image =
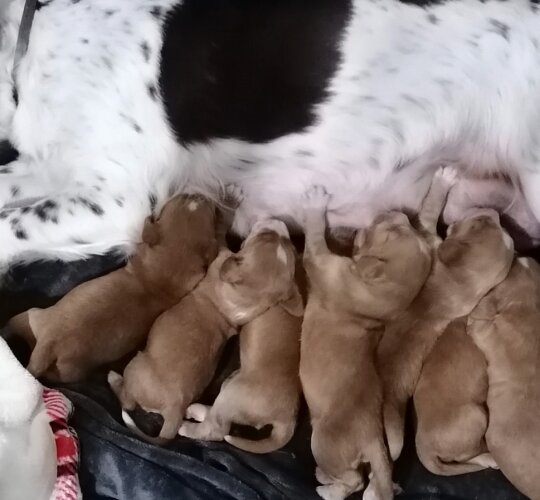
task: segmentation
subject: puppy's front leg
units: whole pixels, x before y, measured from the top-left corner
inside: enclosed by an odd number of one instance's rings
[[[326,212],[329,196],[323,188],[319,186],[314,186],[304,194],[304,220],[305,242],[304,259],[309,260],[314,258],[319,255],[323,255],[331,253],[327,245],[325,237],[326,223]]]
[[[244,198],[243,191],[237,186],[232,184],[226,187],[224,200],[223,202],[225,206],[218,209],[216,221],[216,238],[219,250],[228,249],[226,238],[227,235],[232,226],[235,214],[236,211],[241,204]]]
[[[419,219],[420,229],[424,230],[428,239],[434,239],[438,241],[437,230],[437,223],[445,205],[448,194],[451,188],[455,183],[457,179],[457,171],[452,167],[440,167],[434,175],[430,188],[423,202],[419,215]],[[434,244],[434,241],[429,242]]]

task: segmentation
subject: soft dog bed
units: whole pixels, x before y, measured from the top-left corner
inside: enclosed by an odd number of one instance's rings
[[[80,479],[84,498],[96,499],[209,499],[277,499],[318,499],[315,490],[314,465],[309,446],[310,431],[305,410],[295,437],[285,450],[262,456],[241,452],[223,443],[202,443],[180,438],[165,448],[149,445],[133,435],[120,423],[120,408],[106,384],[96,382],[63,387],[64,394],[74,403],[76,409],[72,423],[78,434],[81,448]],[[33,306],[48,306],[78,283],[111,270],[122,262],[112,255],[68,264],[55,262],[32,264],[15,268],[0,288],[0,324],[16,313]],[[438,477],[428,473],[417,460],[411,442],[397,464],[395,477],[405,492],[398,498],[435,500],[458,499],[515,500],[523,498],[498,471],[488,471],[450,478]],[[26,353],[16,343],[12,348],[23,359]],[[362,498],[358,495],[350,498]]]

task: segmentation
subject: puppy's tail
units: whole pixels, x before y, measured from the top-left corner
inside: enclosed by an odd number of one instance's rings
[[[388,450],[383,439],[377,439],[369,446],[367,448],[365,452],[371,467],[371,480],[374,484],[374,488],[378,493],[377,498],[384,500],[392,500],[394,497],[394,485],[392,481],[392,467]]]
[[[461,463],[457,462],[445,462],[434,452],[425,450],[422,446],[417,446],[417,453],[420,461],[427,470],[434,474],[444,476],[452,476],[476,472],[486,469],[488,467],[477,463],[465,462]]]
[[[224,440],[230,444],[242,450],[259,454],[269,453],[278,450],[287,444],[294,434],[296,423],[295,418],[286,422],[274,422],[271,434],[268,438],[256,441],[234,436],[228,435],[224,437]]]

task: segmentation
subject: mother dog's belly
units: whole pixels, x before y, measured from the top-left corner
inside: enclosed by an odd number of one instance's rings
[[[442,163],[459,165],[465,173],[479,176],[494,172],[507,172],[519,179],[521,172],[539,169],[540,90],[540,17],[524,2],[452,2],[423,9],[389,0],[376,2],[358,1],[341,43],[341,64],[331,80],[327,99],[316,106],[316,122],[303,131],[260,144],[221,139],[191,148],[190,164],[193,172],[211,172],[222,182],[237,182],[243,186],[245,199],[236,219],[236,229],[244,233],[257,217],[280,216],[298,222],[303,208],[302,194],[312,184],[323,185],[332,196],[328,216],[330,225],[362,226],[368,224],[378,212],[393,208],[417,210],[428,187],[432,173]]]

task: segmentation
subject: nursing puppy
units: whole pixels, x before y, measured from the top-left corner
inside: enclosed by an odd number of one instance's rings
[[[187,411],[187,417],[203,423],[184,422],[178,434],[191,438],[218,441],[224,440],[243,450],[255,453],[269,453],[285,446],[294,435],[301,391],[298,373],[300,357],[300,335],[302,323],[302,310],[295,311],[298,315],[293,315],[278,304],[243,327],[240,333],[240,350],[241,368],[222,384],[222,388],[212,407],[196,404],[190,406]],[[259,429],[269,424],[273,425],[270,437],[256,441],[228,435],[231,423],[251,426]]]
[[[393,497],[391,466],[384,440],[382,421],[382,385],[375,365],[376,349],[384,328],[384,322],[408,306],[422,287],[431,267],[429,247],[420,233],[414,229],[405,214],[393,212],[380,216],[369,229],[357,232],[352,259],[330,253],[325,240],[325,214],[328,197],[321,189],[315,188],[307,193],[305,222],[306,242],[304,261],[310,289],[302,330],[300,378],[310,412],[313,431],[311,443],[317,465],[316,478],[324,485],[317,488],[319,495],[328,500],[342,499],[363,487],[364,481],[360,467],[370,463],[372,479],[364,498],[388,499]],[[432,210],[433,190],[427,197],[425,206],[428,211]]]
[[[505,476],[523,493],[534,500],[540,500],[540,482],[537,474],[540,469],[540,331],[540,266],[530,258],[519,258],[514,263],[508,277],[481,301],[469,317],[468,332],[487,360],[488,384],[487,404],[490,417],[486,436],[487,446]]]
[[[215,230],[215,209],[212,203],[199,196],[182,195],[174,198],[165,206],[157,221],[147,219],[144,226],[141,245],[125,267],[107,275],[82,284],[71,291],[55,305],[46,309],[32,309],[12,319],[8,326],[13,333],[24,336],[31,345],[36,344],[27,368],[36,377],[42,376],[64,382],[74,382],[82,379],[99,366],[116,361],[139,347],[143,343],[156,317],[178,302],[202,280],[210,263],[216,257],[217,245]]]
[[[215,370],[222,347],[230,336],[236,334],[238,328],[277,304],[294,315],[301,315],[302,303],[294,281],[295,261],[295,251],[285,225],[279,221],[273,220],[257,223],[239,252],[234,254],[224,247],[210,267],[207,275],[194,291],[183,299],[180,303],[159,316],[150,332],[145,350],[138,353],[125,369],[123,378],[112,371],[109,375],[110,385],[118,397],[124,410],[133,410],[138,405],[146,411],[161,414],[164,420],[158,441],[172,439],[178,432],[187,408],[203,391],[210,382]],[[126,424],[131,425],[129,417],[124,413]]]
[[[388,324],[378,350],[378,366],[384,383],[384,423],[391,455],[394,460],[398,458],[402,450],[406,404],[413,395],[424,361],[440,335],[452,320],[468,315],[487,292],[505,278],[511,265],[514,253],[512,239],[501,227],[497,212],[489,209],[475,209],[465,219],[449,226],[446,240],[440,242],[436,235],[436,223],[425,228],[430,231],[434,257],[432,270],[421,292],[405,312]]]
[[[486,362],[482,353],[467,334],[467,318],[460,318],[450,323],[438,339],[425,362],[414,393],[414,405],[417,419],[416,448],[420,461],[431,472],[438,475],[455,475],[478,471],[488,467],[496,467],[494,460],[488,452],[485,440],[488,418],[486,403],[488,386]]]

